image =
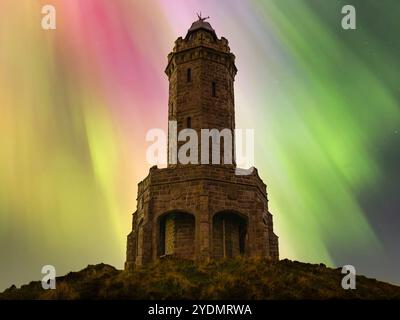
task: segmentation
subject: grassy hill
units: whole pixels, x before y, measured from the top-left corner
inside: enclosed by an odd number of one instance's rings
[[[33,282],[18,289],[14,285],[0,294],[0,299],[400,299],[400,287],[381,282],[361,276],[357,276],[357,290],[345,290],[340,286],[343,275],[340,269],[327,268],[322,264],[318,265],[286,260],[273,263],[262,259],[251,259],[239,258],[231,260],[215,261],[204,263],[172,259],[159,261],[158,263],[129,272],[118,270],[111,266],[103,264],[91,265],[78,272],[73,272],[61,277],[57,277],[55,290],[43,290],[39,281]]]

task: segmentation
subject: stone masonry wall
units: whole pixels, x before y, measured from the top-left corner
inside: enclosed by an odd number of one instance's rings
[[[191,239],[186,242],[191,243],[191,248],[182,248],[179,255],[187,258],[208,259],[219,255],[214,253],[213,240],[213,216],[219,213],[226,212],[238,215],[247,221],[244,256],[262,256],[274,259],[278,258],[277,238],[272,231],[272,216],[267,222],[269,232],[265,232],[265,223],[263,218],[268,212],[268,206],[266,188],[259,177],[256,170],[249,176],[235,176],[233,168],[208,165],[199,165],[197,166],[181,166],[163,169],[152,168],[148,177],[139,184],[138,201],[138,209],[133,216],[133,230],[128,238],[128,248],[135,247],[129,243],[137,231],[135,231],[139,221],[143,221],[143,253],[140,261],[133,259],[136,253],[131,249],[127,256],[127,265],[146,263],[157,259],[160,255],[160,242],[163,241],[160,232],[160,217],[169,213],[185,212],[194,216],[194,231]],[[239,246],[235,244],[232,253],[236,256]],[[187,237],[189,232],[182,232],[181,238]],[[182,225],[182,229],[189,230],[187,226]],[[233,238],[239,239],[238,235]]]

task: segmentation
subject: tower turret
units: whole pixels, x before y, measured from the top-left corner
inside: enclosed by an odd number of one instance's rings
[[[197,131],[200,140],[200,129],[216,129],[220,131],[228,128],[232,134],[232,158],[234,158],[234,137],[235,121],[234,98],[234,81],[237,70],[235,64],[235,57],[228,45],[228,40],[223,37],[219,39],[211,25],[200,17],[192,25],[184,38],[180,37],[176,40],[173,50],[168,56],[168,64],[165,71],[169,80],[169,111],[168,115],[169,121],[177,121],[177,132],[188,127]],[[224,149],[221,140],[221,156]],[[200,162],[200,144],[199,140],[199,164]],[[218,163],[224,163],[223,158]],[[178,146],[185,143],[179,142]],[[210,163],[212,162],[210,151]]]

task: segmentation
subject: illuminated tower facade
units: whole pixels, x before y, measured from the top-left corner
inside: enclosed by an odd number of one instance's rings
[[[185,129],[194,129],[199,136],[197,161],[193,164],[179,164],[176,152],[186,141],[178,142],[175,149],[169,142],[168,167],[161,169],[152,166],[148,175],[138,186],[137,208],[132,217],[132,232],[128,235],[126,269],[148,263],[164,257],[171,256],[189,259],[217,259],[234,257],[239,255],[265,257],[275,260],[279,258],[278,247],[278,238],[273,231],[272,215],[269,211],[266,187],[255,169],[248,175],[237,175],[234,157],[226,157],[228,148],[234,155],[233,131],[235,127],[234,92],[234,81],[237,71],[235,64],[235,57],[231,52],[226,39],[217,37],[216,32],[204,18],[199,17],[192,25],[184,38],[180,37],[176,40],[174,49],[168,56],[168,63],[165,71],[169,80],[168,120],[176,123],[176,129],[170,130],[169,135],[175,135]],[[219,150],[215,150],[210,136],[208,162],[201,155],[201,129],[216,129],[220,132],[228,130],[232,133],[232,140],[223,137]]]

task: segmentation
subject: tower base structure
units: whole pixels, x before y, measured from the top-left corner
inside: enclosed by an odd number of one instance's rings
[[[168,256],[196,260],[203,260],[227,258],[238,256],[261,257],[278,260],[278,237],[274,234],[272,216],[268,209],[266,186],[260,178],[256,169],[249,175],[236,175],[234,167],[207,165],[179,165],[161,169],[151,167],[149,174],[138,186],[138,205],[137,210],[132,217],[132,230],[127,239],[127,256],[125,268],[130,269]]]

